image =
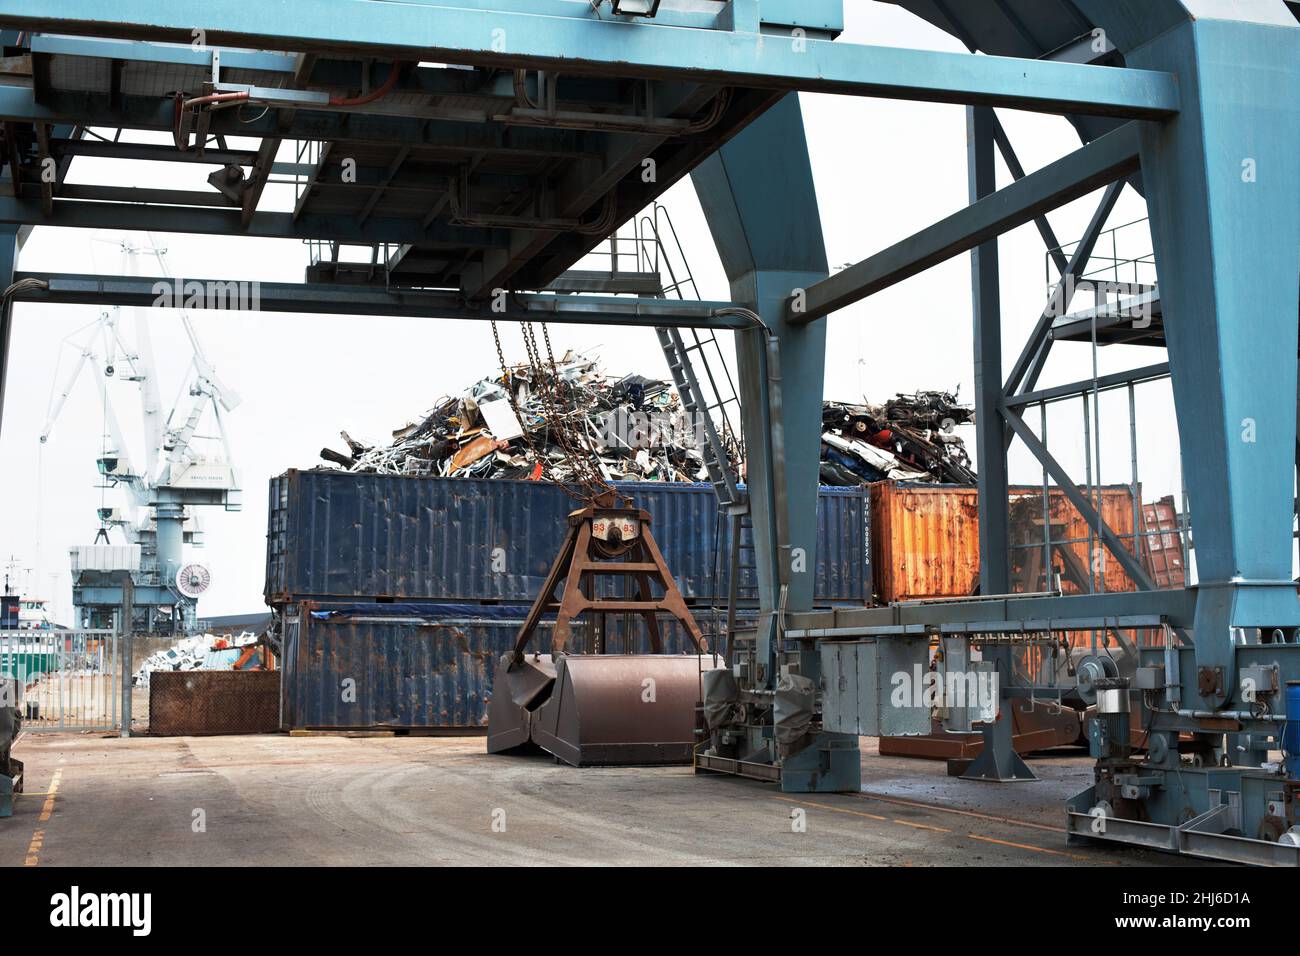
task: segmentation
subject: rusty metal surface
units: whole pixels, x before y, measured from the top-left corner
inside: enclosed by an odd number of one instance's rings
[[[1013,745],[1018,753],[1027,754],[1057,747],[1082,745],[1086,743],[1083,713],[1066,708],[1054,711],[1045,706],[1031,706],[1024,702],[1018,702],[1013,711]],[[944,733],[936,722],[933,733],[921,736],[880,738],[879,751],[881,755],[912,757],[928,759],[974,759],[983,749],[983,735],[979,733]]]
[[[272,671],[209,671],[161,672],[150,675],[150,734],[158,736],[188,736],[273,733],[279,730],[280,673]]]
[[[663,652],[660,618],[675,620],[688,636],[697,654],[708,650],[707,642],[685,603],[655,541],[649,514],[641,509],[615,507],[611,493],[607,501],[571,512],[564,541],[516,639],[515,654],[518,662],[543,616],[553,607],[556,614],[551,646],[555,653],[567,651],[579,618],[602,623],[610,614],[641,617],[654,654]],[[603,582],[621,581],[624,593],[614,598],[601,599]],[[609,648],[597,647],[596,652],[606,653]]]
[[[1183,560],[1183,547],[1178,509],[1172,496],[1166,496],[1158,501],[1145,503],[1142,508],[1144,531],[1161,533],[1145,535],[1143,539],[1143,555],[1145,566],[1159,588],[1180,588],[1186,585],[1186,571]]]
[[[574,503],[560,488],[545,482],[393,476],[292,470],[270,481],[265,595],[269,604],[278,605],[304,600],[350,600],[364,598],[461,603],[491,601],[530,603],[542,586]],[[712,488],[706,484],[617,483],[652,515],[654,532],[685,599],[693,605],[725,605],[728,594],[732,523],[720,519]],[[818,501],[819,541],[815,566],[818,604],[865,604],[870,594],[867,488],[823,488]],[[752,568],[742,572],[742,586],[754,586]]]
[[[575,655],[561,658],[556,664],[556,679],[549,699],[532,714],[532,739],[538,746],[572,766],[665,764],[690,763],[694,740],[695,708],[700,699],[700,671],[723,665],[720,658],[708,655]]]
[[[959,596],[973,593],[979,577],[978,499],[975,487],[884,482],[871,486],[872,564],[877,601],[885,603],[943,596]],[[1058,549],[1076,560],[1069,563],[1087,570],[1091,565],[1088,541],[1092,530],[1058,489],[1052,489],[1048,495],[1054,542],[1068,542]],[[1011,489],[1013,497],[1012,545],[1037,545],[1041,554],[1042,532],[1042,488],[1020,485]],[[1107,486],[1101,489],[1101,514],[1114,531],[1122,536],[1134,533],[1132,498],[1129,486]],[[1105,590],[1130,591],[1135,588],[1116,560],[1105,562]],[[1081,590],[1068,574],[1063,575],[1062,588],[1069,593]],[[1032,557],[1032,547],[1018,552]]]

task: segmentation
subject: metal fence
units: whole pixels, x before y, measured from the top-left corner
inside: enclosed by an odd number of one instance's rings
[[[20,708],[24,732],[75,731],[112,731],[120,726],[118,707],[119,691],[117,634],[111,630],[0,630],[0,687],[6,688],[5,693],[16,693],[17,699],[3,703]]]

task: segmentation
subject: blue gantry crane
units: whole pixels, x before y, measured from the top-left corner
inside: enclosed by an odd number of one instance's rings
[[[1072,835],[1245,861],[1300,863],[1295,681],[1300,680],[1300,606],[1292,570],[1300,265],[1300,14],[1284,0],[896,0],[965,44],[969,54],[845,44],[841,0],[411,0],[327,0],[219,5],[137,0],[0,0],[7,82],[0,86],[6,188],[0,198],[4,357],[15,302],[148,304],[153,279],[14,271],[18,230],[37,225],[303,238],[320,252],[303,283],[261,283],[262,310],[711,328],[735,332],[761,605],[757,627],[736,637],[731,668],[714,672],[704,694],[709,733],[696,767],[778,781],[785,790],[854,790],[859,782],[858,733],[929,731],[929,709],[891,702],[889,676],[923,661],[936,641],[952,673],[1008,677],[1015,647],[1075,630],[1119,628],[1166,637],[1143,648],[1133,681],[1097,674],[1096,783],[1069,807]],[[981,556],[980,594],[973,599],[812,613],[812,573],[826,315],[968,251],[972,262]],[[1140,338],[1166,351],[1198,558],[1197,586],[1160,591],[1024,417],[1034,403],[1098,388],[1096,380],[1043,387],[1038,380],[1088,253],[1125,182],[1147,198],[1158,274],[1158,309],[1131,318]],[[832,276],[828,271],[797,91],[967,105],[969,206]],[[555,283],[599,241],[686,175],[692,176],[732,289],[725,303],[555,293]],[[1034,454],[1139,590],[1070,596],[1010,594],[1007,448],[1017,440]],[[1060,283],[1012,367],[1003,368],[997,237],[1035,222],[1057,259]],[[1066,115],[1081,138],[1078,150],[1026,174],[994,110],[1000,107]],[[211,190],[160,190],[141,173],[129,184],[74,184],[65,173],[79,155],[202,166]],[[987,745],[966,776],[998,782],[1031,776],[1011,746],[1010,701],[1045,690],[1001,681],[993,707],[979,709]],[[1102,197],[1084,240],[1066,257],[1045,213],[1098,191]],[[259,200],[274,176],[296,182],[293,211],[265,211]],[[1001,153],[1015,181],[996,189],[995,154]],[[1141,757],[1127,743],[1138,722],[1150,741]],[[360,263],[342,259],[356,245],[372,250]]]

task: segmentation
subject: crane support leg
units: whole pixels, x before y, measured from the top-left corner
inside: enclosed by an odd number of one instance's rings
[[[980,563],[981,594],[1007,594],[1010,589],[1008,472],[1005,425],[999,413],[1002,395],[1001,299],[999,277],[998,240],[996,236],[975,248],[971,255],[973,306],[974,371],[977,413],[983,419],[977,433],[977,457]],[[999,704],[997,721],[983,726],[984,747],[963,775],[966,779],[1000,782],[1036,779],[1014,747],[1011,702],[1008,698]],[[991,107],[968,107],[968,177],[971,204],[995,192],[995,114]],[[987,649],[985,658],[992,661],[999,675],[998,685],[1004,693],[1011,686],[1012,648]]]
[[[825,360],[825,322],[816,322],[799,329],[784,322],[784,304],[794,293],[827,276],[826,257],[798,98],[790,94],[694,172],[693,180],[730,283],[733,300],[757,312],[779,342],[781,388],[779,398],[785,445],[781,460],[772,462],[765,432],[773,405],[764,365],[764,332],[739,333],[737,351],[756,551],[761,556],[758,569],[761,610],[767,615],[780,604],[780,584],[789,581],[784,607],[793,612],[812,607],[821,408]],[[790,541],[777,541],[777,509],[782,509]],[[784,485],[784,501],[775,500]],[[773,480],[777,468],[784,480]]]
[[[798,96],[789,94],[695,171],[692,179],[731,285],[732,299],[761,315],[767,330],[737,333],[737,353],[743,425],[748,455],[748,488],[758,569],[760,615],[751,661],[739,692],[771,703],[771,694],[791,680],[815,683],[820,677],[820,660],[814,642],[782,642],[782,612],[808,611],[813,604],[822,403],[826,336],[824,319],[798,326],[786,321],[786,303],[829,273]],[[783,749],[779,706],[769,707],[766,718],[734,731],[728,756],[715,756],[714,769],[726,765],[769,780],[779,778],[785,790],[857,790],[860,772],[856,737],[818,731]],[[782,437],[783,447],[769,440],[774,433]]]
[[[1292,526],[1296,423],[1298,286],[1300,267],[1300,29],[1206,20],[1190,21],[1131,52],[1130,63],[1175,66],[1184,83],[1184,110],[1163,124],[1148,124],[1141,138],[1141,154],[1163,305],[1185,478],[1195,529],[1199,581],[1195,628],[1197,668],[1206,681],[1205,705],[1221,707],[1236,685],[1232,628],[1300,626],[1300,610],[1292,577]]]
[[[1128,713],[1126,681],[1116,678],[1109,704],[1099,696],[1098,717],[1088,725],[1096,784],[1070,801],[1067,827],[1072,839],[1103,840],[1243,863],[1300,866],[1300,771],[1293,762],[1269,765],[1263,755],[1272,750],[1295,751],[1285,742],[1300,705],[1300,604],[1292,577],[1300,249],[1300,27],[1206,18],[1184,22],[1125,52],[1129,65],[1173,68],[1179,75],[1184,107],[1176,117],[1143,128],[1140,143],[1143,182],[1148,202],[1182,456],[1197,555],[1193,647],[1141,647],[1137,680],[1146,680],[1140,712]],[[1119,734],[1139,725],[1148,738],[1146,754],[1136,755]]]

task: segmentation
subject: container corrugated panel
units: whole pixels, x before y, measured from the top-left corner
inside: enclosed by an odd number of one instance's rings
[[[303,602],[283,608],[282,723],[285,729],[400,729],[446,732],[484,732],[496,662],[512,648],[528,607],[521,605],[487,605],[328,603]],[[623,622],[611,614],[607,646],[611,651],[644,653],[649,650],[639,621],[633,625],[631,647],[624,640]],[[683,652],[690,647],[678,624],[661,620],[667,652]],[[544,621],[527,650],[548,654],[552,622]],[[588,632],[579,635],[580,646],[591,640]]]
[[[925,597],[970,594],[979,577],[978,513],[975,490],[957,486],[914,485],[884,481],[872,486],[872,564],[876,577],[876,596],[882,604]]]
[[[974,486],[912,484],[899,482],[882,482],[871,486],[872,561],[877,599],[882,603],[943,596],[959,596],[973,593],[979,577],[978,494]],[[1059,489],[1049,489],[1048,500],[1053,542],[1063,542],[1085,570],[1090,567],[1089,538],[1096,535]],[[1019,486],[1013,488],[1011,542],[1015,545],[1038,545],[1042,539],[1042,488]],[[1101,489],[1101,516],[1119,536],[1133,535],[1133,496],[1128,486],[1107,486]],[[1134,586],[1116,560],[1105,561],[1105,590],[1112,591],[1134,590]],[[1079,591],[1072,581],[1062,580],[1063,591]]]
[[[1186,570],[1183,564],[1182,541],[1179,517],[1177,507],[1172,496],[1167,496],[1158,501],[1143,504],[1143,530],[1147,533],[1143,540],[1143,556],[1145,566],[1159,588],[1180,588],[1186,585]]]
[[[578,506],[561,488],[539,482],[362,475],[328,471],[289,471],[271,480],[265,599],[274,606],[298,601],[364,598],[442,602],[531,601],[540,587],[563,538],[566,515]],[[686,600],[707,606],[726,603],[731,542],[731,522],[720,517],[711,487],[702,484],[624,483],[619,486],[652,515],[652,530]],[[819,499],[820,544],[816,567],[818,604],[867,602],[870,592],[867,491],[863,489],[823,489]]]

